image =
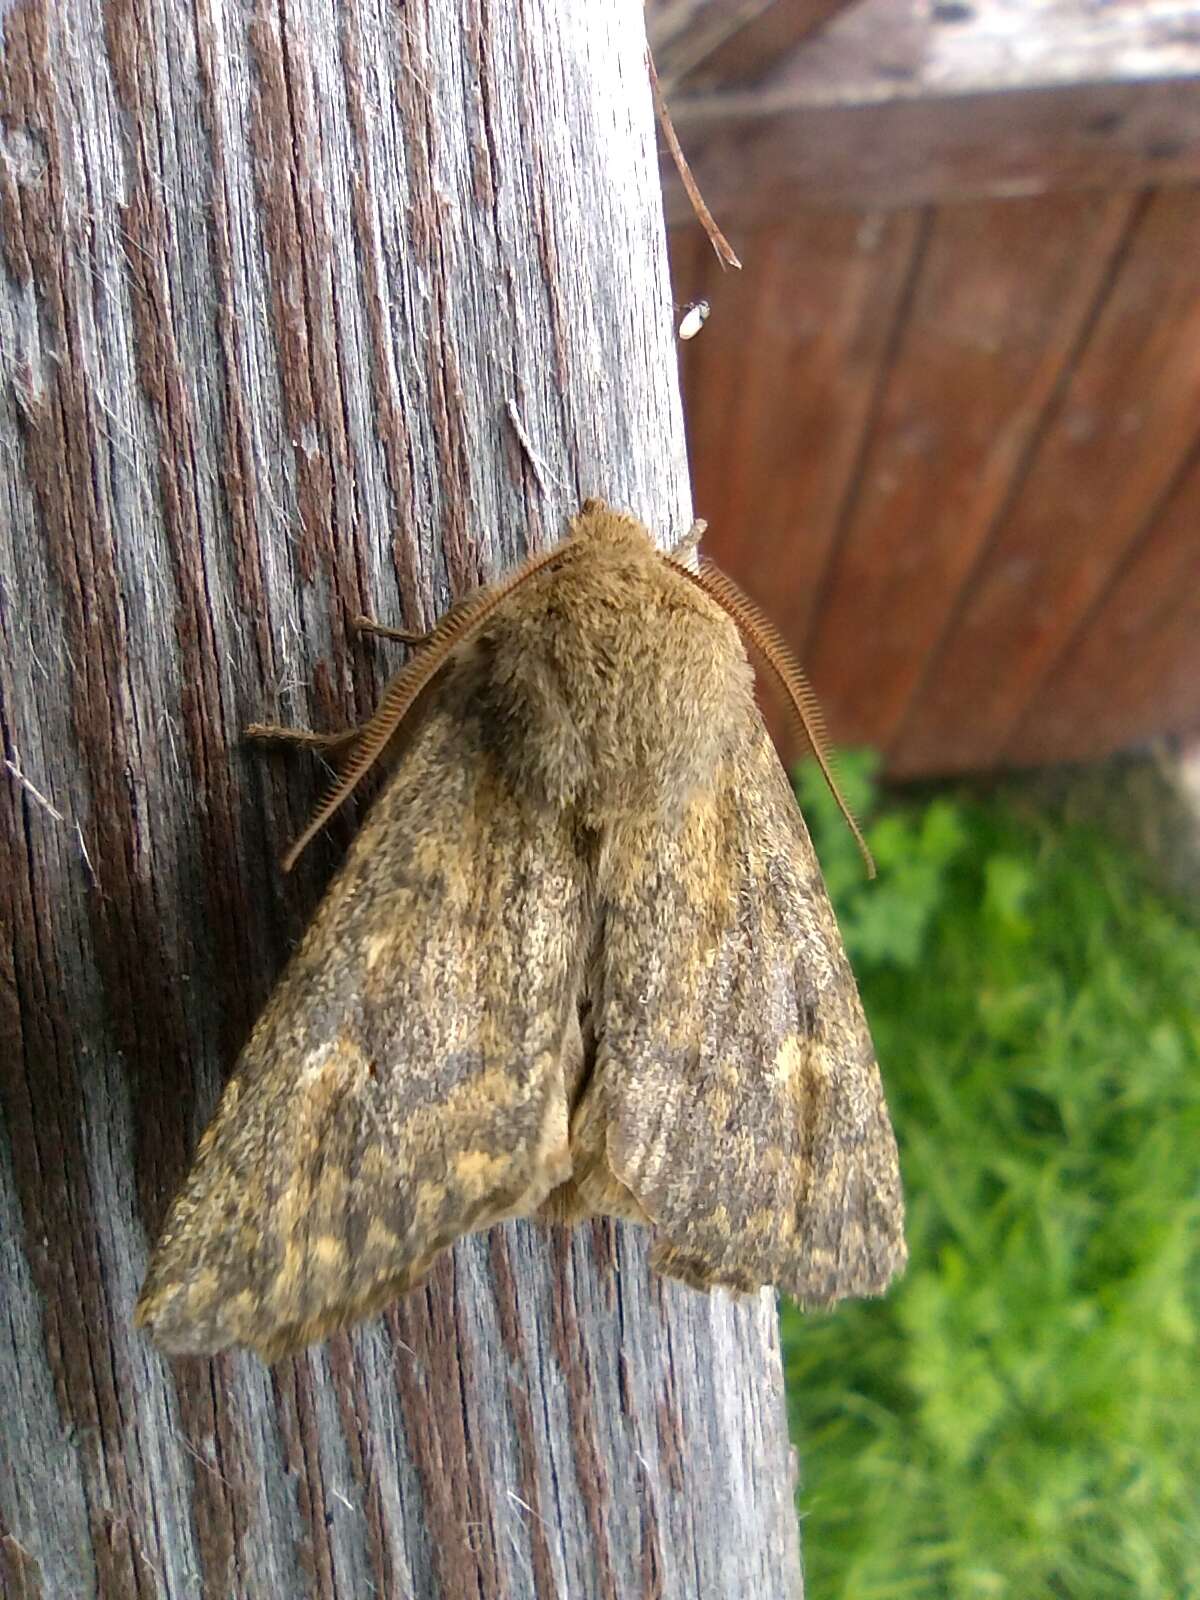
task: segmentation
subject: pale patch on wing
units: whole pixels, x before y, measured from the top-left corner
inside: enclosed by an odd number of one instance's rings
[[[452,1157],[451,1168],[454,1182],[466,1197],[475,1199],[493,1190],[509,1175],[512,1165],[511,1159],[507,1156],[491,1154],[482,1150],[467,1149],[457,1153]]]

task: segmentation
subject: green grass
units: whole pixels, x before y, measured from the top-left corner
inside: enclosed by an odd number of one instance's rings
[[[790,1416],[801,1459],[801,1499],[808,1600],[1171,1600],[1200,1596],[1200,931],[1146,885],[1136,863],[1097,834],[997,802],[939,798],[885,812],[869,830],[881,877],[866,884],[854,846],[816,779],[805,771],[798,782],[875,1035],[900,1147],[908,1202],[909,1270],[887,1299],[814,1316],[782,1308]],[[846,786],[869,813],[871,786],[863,763],[847,763]]]

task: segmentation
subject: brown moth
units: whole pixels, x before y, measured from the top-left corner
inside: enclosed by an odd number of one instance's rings
[[[568,1221],[603,1213],[650,1226],[655,1267],[696,1287],[776,1285],[809,1306],[882,1291],[906,1259],[897,1153],[866,1022],[804,823],[753,698],[753,675],[737,624],[788,688],[823,761],[823,739],[806,685],[768,622],[713,568],[696,574],[657,550],[641,523],[589,500],[560,545],[454,607],[390,686],[376,715],[352,736],[296,738],[345,750],[342,772],[287,864],[388,746],[396,764],[248,1041],[162,1230],[135,1317],[169,1353],[206,1353],[243,1343],[270,1360],[366,1315],[422,1281],[438,1253],[461,1235],[518,1215]]]

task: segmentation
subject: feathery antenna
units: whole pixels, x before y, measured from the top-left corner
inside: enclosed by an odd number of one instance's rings
[[[421,650],[390,682],[376,711],[363,726],[341,769],[314,812],[305,828],[281,860],[284,871],[290,871],[302,852],[369,771],[421,693],[456,648],[468,642],[514,590],[561,557],[571,541],[567,540],[532,558],[510,576],[485,589],[446,614],[429,635]]]
[[[857,821],[842,794],[835,775],[823,714],[811,685],[777,629],[752,600],[712,562],[703,558],[697,574],[680,565],[678,569],[722,607],[771,671],[782,688],[797,725],[803,733],[856,842],[870,878],[876,875],[875,862]]]

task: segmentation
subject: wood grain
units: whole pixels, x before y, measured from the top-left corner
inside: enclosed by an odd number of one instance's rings
[[[241,725],[264,717],[333,727],[365,711],[392,663],[348,628],[359,610],[419,628],[462,589],[559,536],[565,514],[590,492],[634,509],[668,542],[691,518],[639,4],[628,0],[583,14],[563,0],[348,4],[33,0],[4,10],[0,84],[0,774],[0,1190],[5,1316],[0,1322],[0,1571],[7,1592],[56,1597],[502,1597],[790,1595],[798,1591],[796,1536],[773,1304],[703,1297],[650,1279],[640,1232],[601,1226],[564,1237],[516,1224],[460,1247],[421,1292],[361,1330],[266,1371],[248,1356],[167,1365],[128,1325],[147,1247],[236,1051],[354,825],[344,816],[291,880],[274,866],[323,780],[311,767],[264,761],[239,745]],[[543,464],[540,479],[508,420],[512,401]]]
[[[762,605],[802,654],[822,581],[837,536],[843,507],[856,480],[891,343],[902,320],[909,280],[920,254],[926,224],[918,213],[857,217],[829,213],[800,216],[748,235],[743,273],[722,275],[700,232],[672,233],[673,276],[680,299],[708,297],[713,311],[701,335],[684,347],[685,388],[697,510],[710,521],[704,549]]]
[[[1102,756],[1130,742],[1195,726],[1200,639],[1189,604],[1200,559],[1189,465],[1196,438],[1195,336],[1200,300],[1188,263],[1195,241],[1195,196],[1166,190],[1156,194],[1060,195],[912,211],[806,212],[734,234],[745,263],[740,275],[722,274],[695,225],[673,229],[671,247],[677,303],[707,297],[713,310],[702,334],[681,348],[697,507],[710,521],[705,547],[778,623],[815,681],[836,742],[876,745],[903,776]],[[763,707],[790,755],[796,752],[769,695]]]
[[[1200,719],[1200,459],[1195,453],[1096,603],[1079,624],[1076,635],[1005,744],[1004,760],[1021,765],[1047,761],[1093,760],[1153,735],[1195,728]]]
[[[1149,203],[1135,228],[1095,322],[1013,499],[972,574],[941,648],[928,664],[925,682],[891,748],[891,766],[897,774],[986,767],[1000,760],[1015,729],[1034,705],[1047,679],[1143,530],[1147,513],[1169,492],[1194,446],[1200,395],[1200,303],[1191,264],[1200,248],[1200,194],[1165,190]]]
[[[954,612],[960,590],[997,522],[1084,333],[1133,214],[1128,197],[1072,197],[943,208],[936,217],[843,523],[805,662],[832,724],[846,741],[887,749]]]

